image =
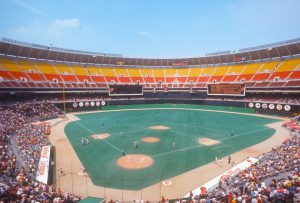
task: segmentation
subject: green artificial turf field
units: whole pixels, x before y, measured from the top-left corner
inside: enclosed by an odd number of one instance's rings
[[[274,133],[274,129],[263,126],[279,120],[251,116],[201,110],[208,110],[227,111],[249,113],[253,113],[252,110],[237,108],[204,106],[196,105],[166,104],[164,105],[138,105],[105,107],[103,112],[76,115],[80,120],[69,123],[65,128],[65,132],[70,142],[95,185],[113,188],[137,190],[151,185],[183,173],[213,161],[215,157],[224,157],[235,152],[263,141],[268,138]],[[149,168],[131,170],[122,168],[115,163],[122,155],[123,148],[127,155],[132,154],[142,154],[147,155],[153,158],[154,162]],[[200,137],[210,138],[221,142],[218,145],[208,146],[198,143]],[[104,140],[93,139],[90,135],[108,133],[112,135]],[[145,137],[156,137],[161,140],[156,143],[146,143],[141,140]],[[166,130],[158,130],[150,129],[151,126],[166,126],[171,129]],[[87,145],[82,145],[81,140],[82,137],[89,138],[90,143]],[[137,140],[139,148],[135,148],[133,144]],[[176,143],[176,147],[171,146],[174,141]],[[137,110],[127,110],[129,109],[139,109]]]

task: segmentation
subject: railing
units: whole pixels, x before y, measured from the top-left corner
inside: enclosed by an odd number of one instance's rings
[[[122,55],[118,54],[106,53],[87,51],[76,50],[68,49],[64,48],[54,47],[51,45],[49,46],[41,45],[33,43],[24,42],[17,40],[7,38],[3,37],[1,39],[2,42],[12,43],[13,44],[25,46],[29,47],[42,49],[47,50],[51,50],[55,51],[72,53],[79,54],[83,54],[92,55],[96,57],[97,56],[105,56],[118,57],[122,57]]]
[[[205,56],[214,56],[227,55],[231,53],[231,51],[229,50],[227,51],[221,51],[209,53],[206,53]]]
[[[296,39],[287,40],[279,42],[267,44],[266,45],[262,45],[248,48],[239,49],[238,52],[245,52],[258,50],[266,48],[271,48],[273,47],[286,45],[294,43],[300,42],[300,38],[296,38]]]

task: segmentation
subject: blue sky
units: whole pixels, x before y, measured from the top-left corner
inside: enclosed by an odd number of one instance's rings
[[[198,56],[217,51],[234,50],[286,40],[300,37],[300,0],[174,0],[67,0],[0,0],[1,5],[0,36],[28,42],[65,48],[120,54],[124,56],[165,58],[172,57],[189,57]]]

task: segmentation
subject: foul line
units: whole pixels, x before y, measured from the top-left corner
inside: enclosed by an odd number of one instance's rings
[[[82,124],[77,121],[73,120],[74,119],[68,118],[85,129],[89,132],[93,134],[97,134]],[[121,152],[123,151],[121,150],[105,139],[102,139],[100,140],[108,144],[118,151]]]
[[[271,128],[264,128],[256,130],[243,133],[235,135],[222,138],[219,140],[224,140],[233,138],[238,137],[242,135],[250,134],[253,133],[262,131],[270,129]]]
[[[197,148],[204,147],[200,145],[193,145],[191,146],[182,148],[174,150],[167,152],[163,152],[165,153],[157,154],[152,156],[150,156],[154,158],[155,157],[156,157],[172,153],[180,151],[186,151]]]

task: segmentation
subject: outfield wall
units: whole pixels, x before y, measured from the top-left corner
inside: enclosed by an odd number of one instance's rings
[[[186,104],[203,105],[212,106],[235,107],[253,109],[254,112],[261,114],[273,115],[282,116],[297,116],[300,112],[300,105],[284,104],[273,103],[257,102],[236,101],[232,100],[231,101],[225,100],[211,100],[191,98],[169,98],[149,98],[145,99],[141,98],[124,98],[120,99],[98,100],[80,100],[72,102],[59,102],[54,104],[59,108],[67,112],[93,111],[102,110],[103,106],[133,105],[154,104]]]

